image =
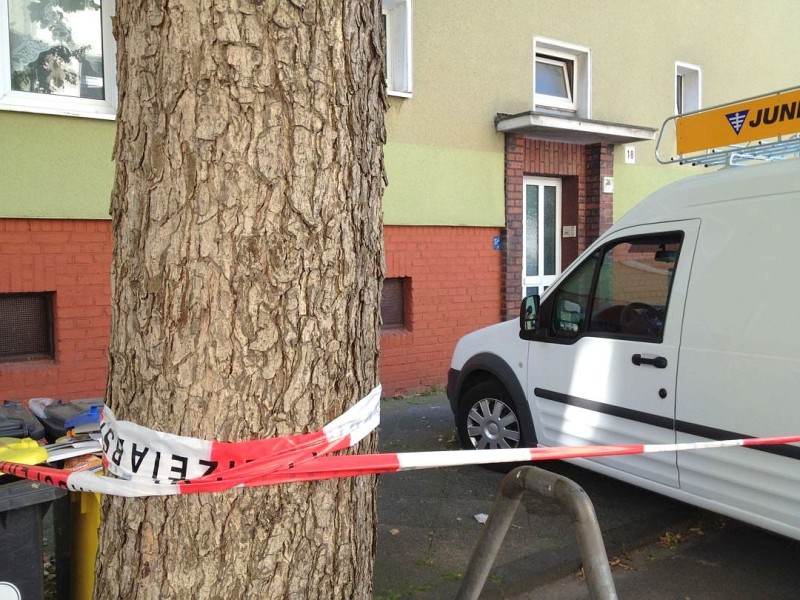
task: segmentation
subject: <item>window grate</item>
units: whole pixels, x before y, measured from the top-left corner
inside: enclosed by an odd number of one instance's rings
[[[400,329],[405,328],[405,284],[408,278],[388,278],[384,280],[381,302],[381,317],[382,329]]]
[[[52,306],[53,293],[21,293],[19,294],[0,294],[0,361],[29,360],[54,357]]]

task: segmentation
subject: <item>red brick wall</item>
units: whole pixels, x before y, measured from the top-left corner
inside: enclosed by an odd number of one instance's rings
[[[445,384],[454,344],[463,334],[500,321],[501,251],[493,249],[493,238],[502,232],[498,228],[405,226],[385,226],[386,277],[407,277],[411,279],[411,321],[404,330],[383,331],[381,338],[380,377],[385,396],[418,391]]]
[[[613,144],[594,144],[585,147],[586,153],[587,209],[582,217],[581,221],[587,224],[585,232],[586,238],[584,248],[587,247],[613,224],[613,196],[603,192],[603,178],[613,176]]]
[[[0,399],[27,399],[40,396],[68,399],[104,396],[107,373],[107,351],[110,329],[110,271],[112,240],[109,221],[14,219],[0,219],[0,293],[21,292],[55,292],[54,310],[56,359],[25,362],[0,362]]]
[[[41,396],[69,399],[103,396],[107,377],[107,348],[110,329],[110,267],[112,243],[109,221],[0,219],[0,292],[55,292],[55,334],[56,360],[0,363],[0,399],[25,399]],[[502,232],[499,228],[387,226],[385,230],[387,277],[410,277],[409,322],[406,329],[386,331],[381,336],[380,374],[385,396],[420,391],[444,384],[455,342],[464,334],[500,320],[501,252],[493,249],[493,238]]]

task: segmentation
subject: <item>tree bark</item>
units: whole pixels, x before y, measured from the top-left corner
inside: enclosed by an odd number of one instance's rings
[[[380,278],[383,264],[381,209],[385,104],[380,0],[128,0],[118,3],[115,26],[120,104],[115,152],[117,167],[111,207],[115,242],[112,272],[112,322],[107,399],[117,416],[164,432],[233,442],[317,430],[369,392],[377,383]],[[233,490],[224,493],[144,499],[104,498],[95,594],[100,598],[371,598],[374,542],[374,477],[359,478]],[[373,450],[375,440],[364,440],[358,449]]]

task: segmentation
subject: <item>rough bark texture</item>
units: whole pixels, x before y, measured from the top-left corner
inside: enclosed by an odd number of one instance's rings
[[[113,319],[107,400],[118,416],[163,431],[210,439],[234,441],[314,431],[362,397],[377,383],[379,281],[382,270],[381,211],[384,102],[379,0],[127,0],[116,4],[120,107],[116,148],[117,171],[112,203],[115,246],[113,262]],[[374,478],[359,478],[162,499],[104,499],[95,596],[106,598],[370,598],[374,546]]]

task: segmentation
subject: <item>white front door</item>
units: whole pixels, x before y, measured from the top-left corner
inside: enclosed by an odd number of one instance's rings
[[[561,226],[561,180],[557,179],[525,177],[523,181],[523,260],[522,297],[532,294],[542,294],[552,283],[561,270],[561,236],[559,235]]]

